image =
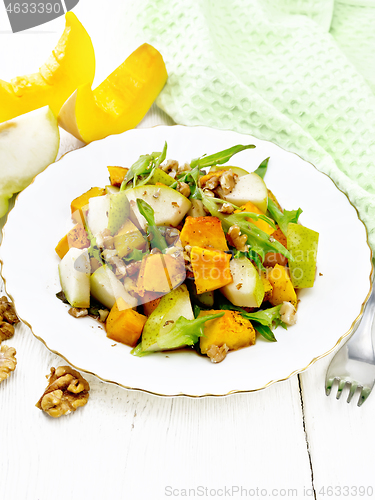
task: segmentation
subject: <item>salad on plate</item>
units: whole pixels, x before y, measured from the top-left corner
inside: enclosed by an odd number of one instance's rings
[[[218,153],[194,159],[189,163],[180,164],[174,160],[166,160],[167,148],[166,142],[162,151],[143,155],[130,167],[109,166],[110,185],[102,187],[93,187],[73,200],[70,207],[74,226],[58,243],[56,251],[61,260],[58,265],[62,291],[56,295],[70,306],[69,313],[76,318],[92,316],[104,323],[108,338],[132,347],[132,354],[140,357],[153,352],[189,347],[216,363],[223,361],[229,351],[254,345],[258,336],[272,342],[277,341],[273,331],[278,325],[286,329],[297,321],[298,289],[313,287],[316,271],[318,233],[300,224],[299,219],[302,210],[283,210],[265,182],[269,157],[252,172],[226,164],[236,153],[256,147],[252,145],[237,145]]]

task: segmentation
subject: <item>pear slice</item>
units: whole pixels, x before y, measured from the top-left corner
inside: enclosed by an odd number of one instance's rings
[[[126,190],[125,193],[130,203],[131,211],[130,217],[135,224],[142,229],[145,230],[147,224],[145,219],[139,212],[136,201],[138,198],[146,201],[151,206],[154,211],[155,221],[156,225],[165,226],[177,226],[181,221],[191,207],[191,203],[189,199],[170,187],[157,185],[146,185]]]
[[[110,194],[110,207],[108,217],[108,228],[112,235],[114,235],[121,228],[128,218],[130,211],[130,205],[127,197],[125,191],[121,191],[117,193]]]
[[[312,230],[299,224],[289,223],[287,230],[287,248],[291,254],[294,260],[289,260],[289,270],[292,283],[294,288],[308,288],[314,285],[316,271],[317,253],[319,235],[320,234]]]
[[[59,264],[59,273],[61,286],[66,298],[72,307],[82,308],[86,308],[90,306],[90,263],[87,249],[78,249],[73,247],[68,251]]]
[[[105,189],[106,194],[114,194],[119,192],[120,190],[120,188],[116,186],[112,185],[107,185],[106,184]]]
[[[8,201],[11,196],[27,187],[35,176],[45,169],[48,165],[55,161],[58,152],[60,139],[56,119],[49,106],[41,108],[0,124],[0,218],[4,215],[8,208]]]
[[[104,264],[96,270],[90,277],[90,282],[91,294],[100,302],[109,309],[111,309],[115,303],[117,298],[122,297],[127,304],[132,308],[137,306],[138,302],[136,298],[132,297],[125,289],[123,284],[117,278],[110,268]]]
[[[217,166],[212,166],[209,171],[210,173],[215,171],[232,170],[233,173],[238,175],[240,177],[244,176],[249,174],[249,172],[239,167],[235,167],[226,165],[215,165]]]
[[[189,320],[194,319],[194,316],[187,287],[183,284],[162,297],[158,305],[148,318],[145,324],[142,335],[142,351],[160,351],[157,340],[170,331],[174,323],[181,316]]]
[[[268,190],[262,178],[253,172],[249,174],[241,176],[238,180],[232,192],[227,195],[223,196],[224,199],[238,206],[244,205],[250,201],[260,209],[265,214],[267,210],[268,198]]]
[[[89,201],[87,219],[87,223],[90,230],[94,237],[96,237],[103,231],[108,227],[109,216],[110,206],[110,195],[106,195],[90,198]]]
[[[241,258],[235,258],[230,261],[230,269],[233,280],[230,284],[224,286],[220,290],[227,299],[234,305],[244,307],[259,307],[263,301],[264,295],[264,286],[260,274],[250,260],[245,257]]]

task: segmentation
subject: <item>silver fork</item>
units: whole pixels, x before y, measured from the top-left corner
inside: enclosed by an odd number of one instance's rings
[[[375,328],[374,320],[375,308],[375,286],[373,286],[370,297],[365,307],[365,311],[355,332],[346,344],[342,346],[331,361],[326,374],[326,395],[329,395],[335,380],[338,380],[338,388],[336,398],[339,399],[346,385],[349,385],[349,394],[347,400],[349,404],[358,387],[361,389],[357,405],[360,406],[364,403],[372,391],[375,381],[375,355],[373,341],[373,331]]]

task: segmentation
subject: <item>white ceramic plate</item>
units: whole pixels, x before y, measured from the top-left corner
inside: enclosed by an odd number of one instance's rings
[[[337,189],[330,179],[296,155],[287,152],[273,144],[233,132],[215,130],[203,127],[162,126],[150,129],[133,130],[92,144],[68,154],[37,177],[31,186],[21,193],[5,227],[1,253],[7,292],[13,297],[19,316],[32,327],[33,334],[52,351],[59,354],[78,369],[92,373],[104,380],[117,383],[127,388],[143,390],[160,395],[225,395],[233,392],[258,390],[303,370],[333,349],[337,342],[350,333],[361,312],[370,290],[371,254],[367,241],[365,228],[345,195]],[[70,201],[91,187],[108,185],[107,165],[130,166],[140,155],[161,150],[166,139],[168,143],[168,158],[185,162],[206,153],[210,154],[237,144],[255,144],[257,148],[237,154],[229,163],[252,171],[267,157],[271,157],[265,181],[285,209],[303,209],[300,222],[320,233],[316,284],[312,289],[302,290],[299,295],[298,323],[286,331],[280,328],[275,331],[278,343],[270,343],[259,338],[255,346],[230,353],[223,363],[216,365],[192,352],[160,353],[141,358],[130,355],[130,347],[110,341],[97,321],[90,318],[74,319],[67,312],[67,307],[54,296],[61,289],[58,276],[58,258],[54,250],[58,241],[72,226],[70,215]]]

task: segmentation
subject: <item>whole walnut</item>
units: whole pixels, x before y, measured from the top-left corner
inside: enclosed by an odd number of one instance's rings
[[[16,351],[14,348],[3,345],[0,349],[0,383],[6,379],[10,376],[11,372],[15,370],[17,362],[15,357]]]
[[[46,376],[48,379],[48,385],[42,396],[36,405],[40,409],[44,411],[55,418],[72,413],[79,407],[83,406],[88,402],[90,386],[88,382],[82,377],[80,373],[68,366],[61,366],[57,368],[51,367],[51,374]]]

